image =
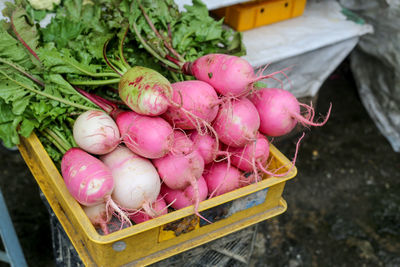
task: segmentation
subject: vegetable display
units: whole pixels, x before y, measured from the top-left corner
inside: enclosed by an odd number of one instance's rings
[[[205,5],[197,0],[180,12],[173,0],[161,1],[150,0],[90,1],[78,0],[48,1],[48,6],[38,6],[36,1],[16,0],[14,4],[7,2],[3,13],[7,20],[3,20],[0,29],[0,137],[4,145],[10,147],[18,145],[20,136],[28,137],[33,131],[38,135],[47,152],[61,172],[67,189],[80,204],[94,226],[105,235],[111,232],[108,226],[112,218],[118,218],[122,227],[144,222],[178,209],[193,206],[193,213],[208,222],[199,211],[200,202],[223,194],[272,176],[283,176],[282,172],[270,167],[269,147],[272,137],[286,135],[299,123],[304,126],[323,126],[330,116],[330,108],[323,122],[317,121],[313,107],[299,102],[291,93],[281,88],[269,88],[255,83],[265,79],[275,79],[278,73],[285,75],[284,70],[261,76],[242,56],[245,52],[240,33],[222,27],[222,22],[211,18]],[[294,165],[302,135],[297,143],[292,165]],[[43,26],[43,18],[53,17]]]

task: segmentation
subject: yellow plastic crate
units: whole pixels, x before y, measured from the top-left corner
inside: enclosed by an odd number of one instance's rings
[[[302,15],[306,4],[306,0],[265,0],[263,1],[252,1],[222,8],[212,11],[216,16],[221,18],[224,17],[224,23],[230,26],[237,31],[243,31],[255,28],[261,26],[296,17]]]
[[[36,135],[32,134],[29,138],[22,138],[19,150],[51,207],[81,259],[86,266],[105,266],[109,267],[125,265],[134,266],[144,266],[161,260],[206,243],[244,228],[282,213],[286,210],[287,206],[285,201],[282,197],[285,182],[295,176],[297,172],[295,166],[285,177],[269,177],[256,184],[250,185],[200,203],[199,210],[203,215],[214,222],[210,224],[201,222],[197,219],[192,220],[193,207],[191,206],[162,216],[112,233],[108,235],[100,235],[93,226],[80,206],[68,192],[61,175],[43,147]],[[286,172],[292,163],[279,151],[272,144],[270,148],[271,168],[284,167],[279,171]],[[171,230],[170,226],[180,220],[185,220],[192,222],[193,226],[180,233],[176,228]],[[218,216],[213,215],[213,211],[218,211]]]

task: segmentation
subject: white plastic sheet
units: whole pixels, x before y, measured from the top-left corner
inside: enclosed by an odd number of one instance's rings
[[[381,132],[391,144],[394,151],[400,152],[400,0],[373,0],[369,1],[353,0],[340,0],[343,5],[359,15],[375,28],[375,33],[362,37],[358,45],[351,55],[351,64],[361,99],[369,114]]]
[[[286,59],[281,60],[268,66],[264,73],[266,74],[281,70],[290,67],[290,69],[284,72],[288,75],[288,79],[283,75],[277,75],[274,77],[281,79],[283,83],[283,88],[293,93],[297,97],[312,97],[317,94],[322,84],[352,50],[358,42],[358,37],[354,37],[337,43],[329,45]],[[281,87],[282,85],[277,81],[270,79],[264,81],[271,87]]]

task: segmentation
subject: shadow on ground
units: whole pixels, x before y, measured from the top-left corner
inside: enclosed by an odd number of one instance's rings
[[[400,154],[394,153],[387,141],[379,132],[367,114],[359,99],[354,82],[345,62],[339,67],[331,78],[325,82],[319,93],[317,111],[325,114],[331,101],[333,105],[333,111],[328,123],[323,127],[310,129],[301,145],[297,163],[298,175],[287,183],[283,196],[288,201],[288,209],[286,213],[259,224],[257,237],[251,266],[293,267],[304,266],[400,266]],[[54,266],[48,213],[39,196],[38,188],[31,174],[17,151],[10,151],[3,148],[0,152],[1,164],[0,185],[2,189],[29,266]],[[294,151],[296,136],[275,144],[286,156],[291,157]],[[8,265],[0,263],[0,267]]]

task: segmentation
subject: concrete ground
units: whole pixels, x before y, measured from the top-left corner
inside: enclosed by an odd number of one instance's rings
[[[333,111],[328,123],[324,127],[307,130],[306,136],[301,145],[297,163],[298,175],[287,183],[283,194],[288,204],[288,210],[283,214],[259,224],[253,255],[250,266],[291,267],[308,266],[400,266],[400,153],[394,153],[386,139],[380,134],[361,103],[346,61],[335,72],[324,84],[319,93],[317,111],[323,114],[327,111],[329,103],[333,103]],[[54,266],[48,213],[39,196],[38,187],[18,151],[11,151],[0,148],[0,186],[3,192],[29,266]],[[298,134],[292,137],[275,143],[279,150],[291,159]],[[0,262],[0,267],[8,265]]]

